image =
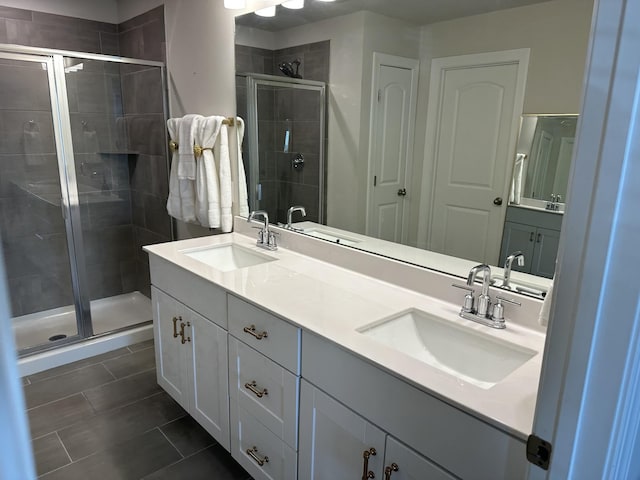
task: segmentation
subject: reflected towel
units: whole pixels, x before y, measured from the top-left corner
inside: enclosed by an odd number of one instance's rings
[[[224,117],[207,117],[198,119],[195,142],[204,149],[196,164],[196,215],[199,222],[203,227],[216,228],[221,227],[221,204],[219,178],[213,149],[217,139],[220,135]]]
[[[527,155],[523,153],[517,153],[515,162],[514,166],[513,177],[510,194],[509,202],[515,204],[520,204],[522,197],[522,191],[523,175],[525,170],[524,166]]]
[[[543,302],[539,315],[539,324],[546,327],[548,324],[550,315],[552,298],[553,296],[553,290],[555,275],[548,290]]]
[[[241,117],[236,117],[237,160],[238,180],[237,178],[238,197],[239,201],[237,214],[243,217],[248,217],[249,213],[248,203],[247,184],[246,176],[242,154],[242,145],[244,137],[245,127],[245,123]]]

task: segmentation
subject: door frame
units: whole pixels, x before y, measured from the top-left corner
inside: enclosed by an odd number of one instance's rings
[[[411,71],[411,97],[409,101],[410,107],[408,123],[407,154],[405,173],[405,185],[411,186],[410,180],[413,168],[414,144],[419,71],[420,60],[377,52],[373,52],[372,80],[371,87],[369,125],[369,137],[367,167],[367,177],[365,223],[365,232],[369,236],[371,225],[371,216],[373,212],[373,204],[374,194],[373,177],[375,169],[373,154],[376,141],[374,133],[379,106],[378,97],[378,92],[380,85],[380,66],[388,66],[406,69]],[[405,199],[402,222],[401,243],[406,245],[408,237],[408,228],[411,197],[411,192]]]
[[[430,235],[432,219],[432,211],[435,194],[436,179],[434,174],[436,170],[435,159],[438,147],[437,140],[440,132],[439,119],[441,115],[441,101],[444,88],[444,75],[446,71],[464,68],[495,66],[513,64],[518,64],[517,72],[516,89],[514,101],[515,106],[511,126],[512,131],[516,133],[511,137],[508,149],[509,157],[515,159],[517,136],[523,111],[524,99],[530,52],[528,48],[436,58],[432,59],[430,76],[423,170],[421,186],[421,192],[418,220],[418,226],[417,247],[430,250],[431,242]],[[513,170],[513,161],[506,172],[502,198],[507,198]]]

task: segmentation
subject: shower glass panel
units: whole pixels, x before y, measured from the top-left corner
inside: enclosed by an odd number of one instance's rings
[[[66,186],[61,185],[50,86],[53,82],[53,64],[50,58],[0,53],[0,194],[0,230],[14,320],[17,348],[24,349],[50,341],[55,342],[78,334],[75,311],[68,238],[63,212],[63,197],[66,193]],[[73,320],[60,329],[56,322],[48,324],[41,323],[42,312],[48,312],[54,319],[70,315]]]
[[[165,209],[168,192],[168,167],[166,145],[166,87],[162,63],[71,52],[64,56],[58,51],[0,44],[0,225],[0,231],[14,318],[13,325],[20,356],[80,341],[86,338],[150,322],[152,318],[148,259],[141,249],[143,245],[171,241],[173,225]]]
[[[99,334],[151,320],[149,271],[146,257],[141,250],[142,245],[171,239],[171,224],[165,209],[167,187],[162,71],[160,67],[65,57],[64,64],[76,179],[78,189],[80,221],[82,227],[83,253],[90,304],[93,332]]]
[[[254,210],[259,209],[266,210],[273,222],[285,223],[288,208],[294,205],[304,205],[307,215],[305,220],[324,223],[324,188],[325,114],[325,83],[321,82],[253,74],[248,74],[247,79],[247,100],[249,152],[244,159],[248,163],[250,207]]]

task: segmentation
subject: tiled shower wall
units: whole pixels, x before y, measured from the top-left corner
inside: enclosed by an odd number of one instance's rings
[[[160,70],[105,62],[66,59],[69,102],[90,297],[94,299],[138,290],[149,296],[148,260],[141,250],[141,245],[171,240],[171,225],[165,207],[168,190],[161,75]],[[2,208],[0,230],[2,234],[14,317],[73,303],[64,225],[60,212],[57,165],[46,78],[35,85],[31,85],[45,73],[36,62],[26,98],[12,94],[11,73],[15,67],[1,64],[0,119],[1,137],[13,140],[0,142],[0,200]],[[4,7],[0,7],[0,42],[134,57],[164,61],[164,16],[162,6],[118,25]],[[58,203],[36,199],[34,187],[20,188],[24,181],[34,181],[48,184]],[[25,148],[26,131],[36,128],[38,132],[37,153],[32,146]]]
[[[318,92],[276,87],[261,87],[258,92],[260,180],[263,198],[260,208],[268,210],[270,217],[286,223],[286,210],[293,205],[303,205],[307,211],[307,220],[322,221],[319,217],[320,187],[320,105]],[[236,45],[236,73],[260,73],[284,76],[277,67],[280,62],[290,62],[298,58],[301,62],[299,72],[305,79],[329,82],[329,40],[275,51]],[[245,77],[239,75],[235,77],[239,116],[246,118],[246,109],[247,94]],[[298,152],[304,155],[305,165],[303,169],[297,170],[292,167],[292,160]],[[289,129],[291,133],[290,152],[284,152],[284,132]],[[246,133],[244,151],[245,167],[248,171],[249,152]],[[326,138],[321,140],[326,144]]]

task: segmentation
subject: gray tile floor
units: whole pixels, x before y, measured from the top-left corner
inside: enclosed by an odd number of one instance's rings
[[[30,425],[34,452],[39,478],[50,480],[72,480],[81,479],[120,480],[159,479],[176,480],[245,480],[251,478],[212,437],[156,384],[153,342],[149,341],[22,378]]]

